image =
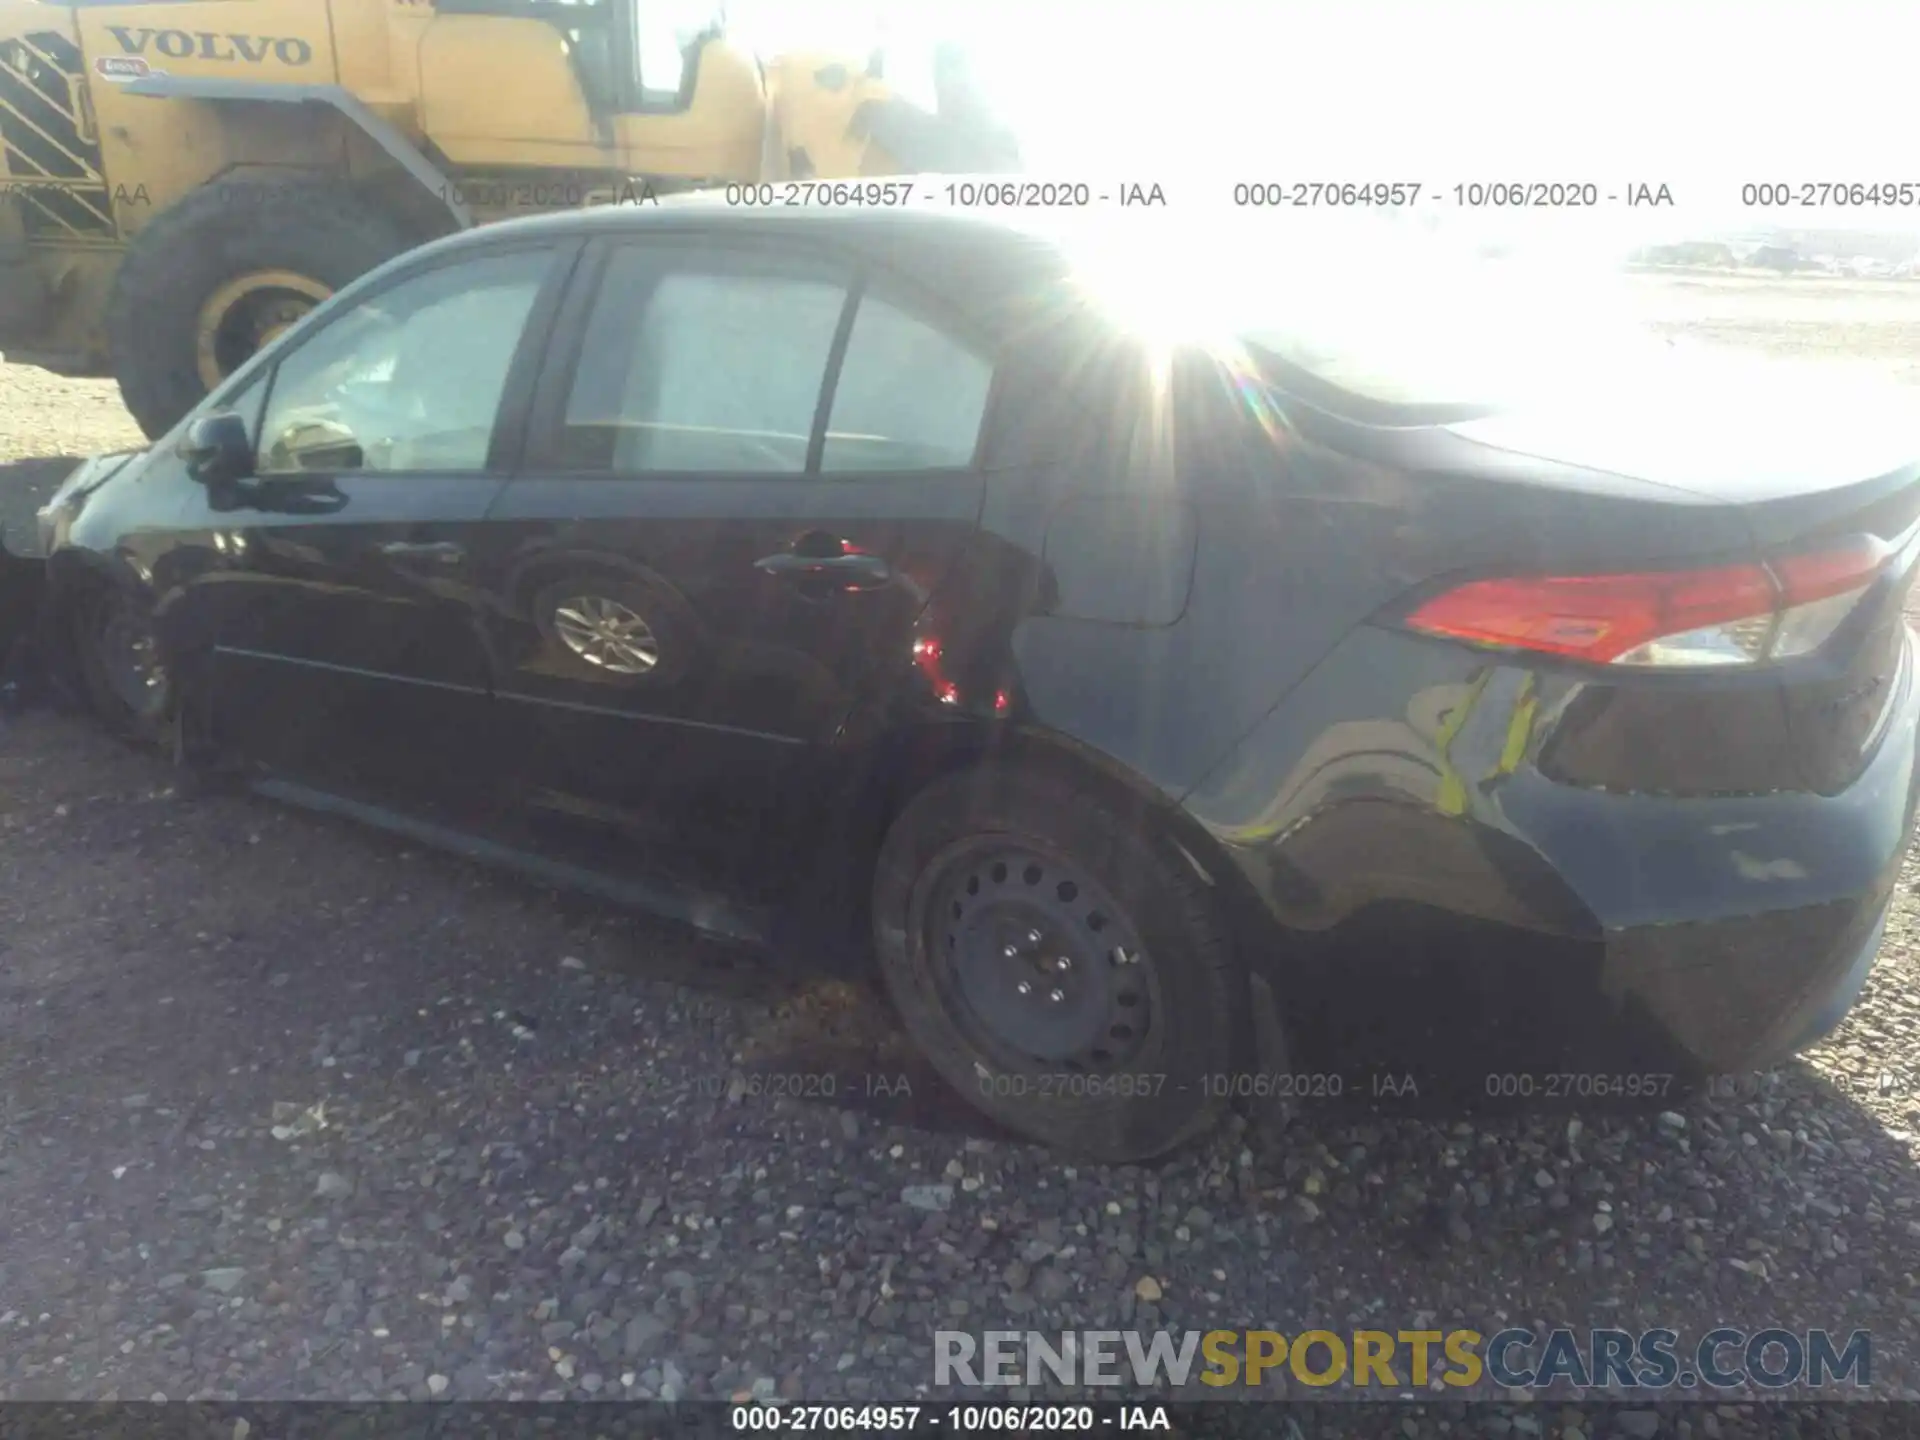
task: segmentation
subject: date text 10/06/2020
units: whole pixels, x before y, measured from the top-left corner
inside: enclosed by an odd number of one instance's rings
[[[1159,210],[1198,203],[1228,202],[1235,209],[1401,209],[1419,206],[1477,209],[1518,208],[1672,207],[1677,201],[1667,182],[1629,182],[1492,180],[1439,185],[1406,180],[1290,180],[1267,178],[1238,181],[1229,186],[1119,179],[988,179],[950,180],[904,179],[849,181],[793,181],[726,185],[723,195],[728,206],[890,208],[913,207],[1001,210],[1142,208]]]
[[[1157,1072],[1025,1074],[986,1071],[976,1074],[975,1083],[984,1098],[1070,1101],[1089,1098],[1150,1099],[1163,1094],[1200,1091],[1214,1098],[1261,1102],[1362,1102],[1421,1099],[1425,1093],[1460,1094],[1456,1084],[1425,1083],[1411,1071],[1380,1068],[1360,1071],[1218,1072],[1180,1081]],[[1605,1072],[1599,1071],[1490,1071],[1480,1076],[1477,1092],[1490,1099],[1553,1102],[1620,1102],[1631,1106],[1680,1101],[1695,1093],[1733,1101],[1758,1096],[1774,1082],[1770,1072],[1692,1076],[1660,1071]],[[1853,1093],[1885,1099],[1916,1093],[1914,1077],[1890,1069],[1871,1076],[1835,1079]]]
[[[1493,179],[1440,184],[1403,180],[1299,180],[1264,177],[1211,185],[1138,180],[1031,179],[796,181],[730,184],[716,191],[729,207],[890,209],[917,207],[980,210],[1164,209],[1219,204],[1242,210],[1365,210],[1369,209],[1568,210],[1675,207],[1680,199],[1669,182]],[[442,201],[489,212],[539,212],[605,205],[657,206],[667,194],[648,180],[589,185],[575,181],[465,179],[439,187]],[[1920,181],[1841,182],[1780,179],[1728,187],[1724,198],[1744,208],[1854,211],[1920,208]],[[0,198],[19,197],[29,201],[68,193],[132,210],[156,204],[145,184],[105,186],[84,178],[0,178]],[[234,204],[261,210],[290,199],[298,187],[250,179],[209,185]]]
[[[1350,1074],[1334,1071],[1267,1072],[1224,1071],[1181,1080],[1156,1072],[1093,1074],[1084,1072],[1034,1073],[978,1072],[973,1083],[984,1098],[1069,1102],[1094,1098],[1143,1099],[1198,1090],[1212,1098],[1246,1102],[1365,1102],[1421,1099],[1422,1081],[1411,1071],[1372,1069]],[[1675,1101],[1697,1092],[1728,1101],[1757,1097],[1773,1082],[1769,1073],[1684,1077],[1673,1072],[1501,1071],[1481,1075],[1479,1089],[1488,1099],[1551,1102],[1625,1102],[1631,1105]],[[711,1099],[780,1098],[821,1101],[912,1098],[914,1078],[906,1072],[847,1072],[799,1070],[742,1071],[664,1081],[672,1091]],[[1899,1098],[1916,1092],[1912,1076],[1885,1069],[1872,1076],[1837,1077],[1834,1082],[1863,1097]]]
[[[984,1097],[1046,1102],[1095,1098],[1148,1099],[1164,1094],[1198,1091],[1217,1099],[1263,1102],[1362,1102],[1422,1099],[1422,1081],[1410,1070],[1373,1069],[1353,1074],[1338,1072],[1219,1072],[1179,1081],[1161,1073],[1089,1074],[1081,1071],[1052,1074],[978,1073],[975,1082]],[[1500,1072],[1482,1076],[1484,1095],[1498,1099],[1657,1101],[1687,1089],[1680,1077],[1672,1073]]]
[[[1173,1431],[1174,1423],[1165,1404],[1034,1404],[932,1406],[921,1404],[891,1405],[780,1404],[757,1402],[732,1406],[726,1417],[728,1430],[769,1433],[872,1433],[899,1435],[915,1433],[948,1434],[984,1433],[1090,1435],[1116,1430]]]

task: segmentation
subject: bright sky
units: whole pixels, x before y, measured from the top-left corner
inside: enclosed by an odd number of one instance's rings
[[[1920,210],[1741,212],[1742,181],[1920,182],[1920,119],[1914,104],[1913,58],[1920,53],[1920,5],[1854,0],[1624,0],[1321,0],[1309,6],[1278,0],[946,0],[747,0],[728,6],[737,32],[778,45],[863,49],[882,15],[902,59],[940,32],[966,42],[1001,111],[1021,134],[1031,172],[1229,188],[1236,180],[1420,180],[1431,193],[1464,181],[1522,180],[1668,183],[1692,230],[1704,220],[1920,231]],[[1606,222],[1635,226],[1647,212]]]

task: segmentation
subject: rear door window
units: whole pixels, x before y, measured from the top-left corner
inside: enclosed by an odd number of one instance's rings
[[[823,471],[919,470],[969,467],[974,461],[994,372],[990,357],[883,289],[870,287],[862,296],[837,381],[821,462]]]
[[[819,437],[818,469],[829,472],[903,472],[970,467],[975,458],[995,372],[987,352],[942,325],[927,309],[883,286],[861,286],[837,372],[829,374],[855,285],[852,267],[806,257],[655,246],[628,246],[610,255],[567,399],[558,448],[560,468],[626,474],[705,472],[802,474],[813,452],[824,386],[834,386],[825,433]]]
[[[628,247],[611,255],[567,403],[560,443],[564,468],[629,474],[689,472],[803,473],[835,336],[847,301],[850,276],[835,267],[780,263],[776,258],[700,256],[653,247]]]

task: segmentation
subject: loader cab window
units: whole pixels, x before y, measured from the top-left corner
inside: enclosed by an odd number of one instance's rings
[[[640,110],[655,113],[679,112],[690,108],[697,76],[699,52],[707,41],[721,33],[720,16],[709,4],[673,3],[669,0],[627,0],[634,7],[631,18],[635,51],[634,62]]]

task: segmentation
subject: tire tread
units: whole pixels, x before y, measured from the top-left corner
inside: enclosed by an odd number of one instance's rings
[[[246,181],[216,181],[200,187],[161,213],[135,237],[116,273],[106,309],[105,328],[125,407],[151,440],[163,435],[204,396],[193,357],[199,308],[213,288],[234,276],[255,269],[295,269],[336,289],[410,247],[402,225],[373,208],[347,184],[329,177],[294,185],[270,205],[235,201],[232,191]]]

